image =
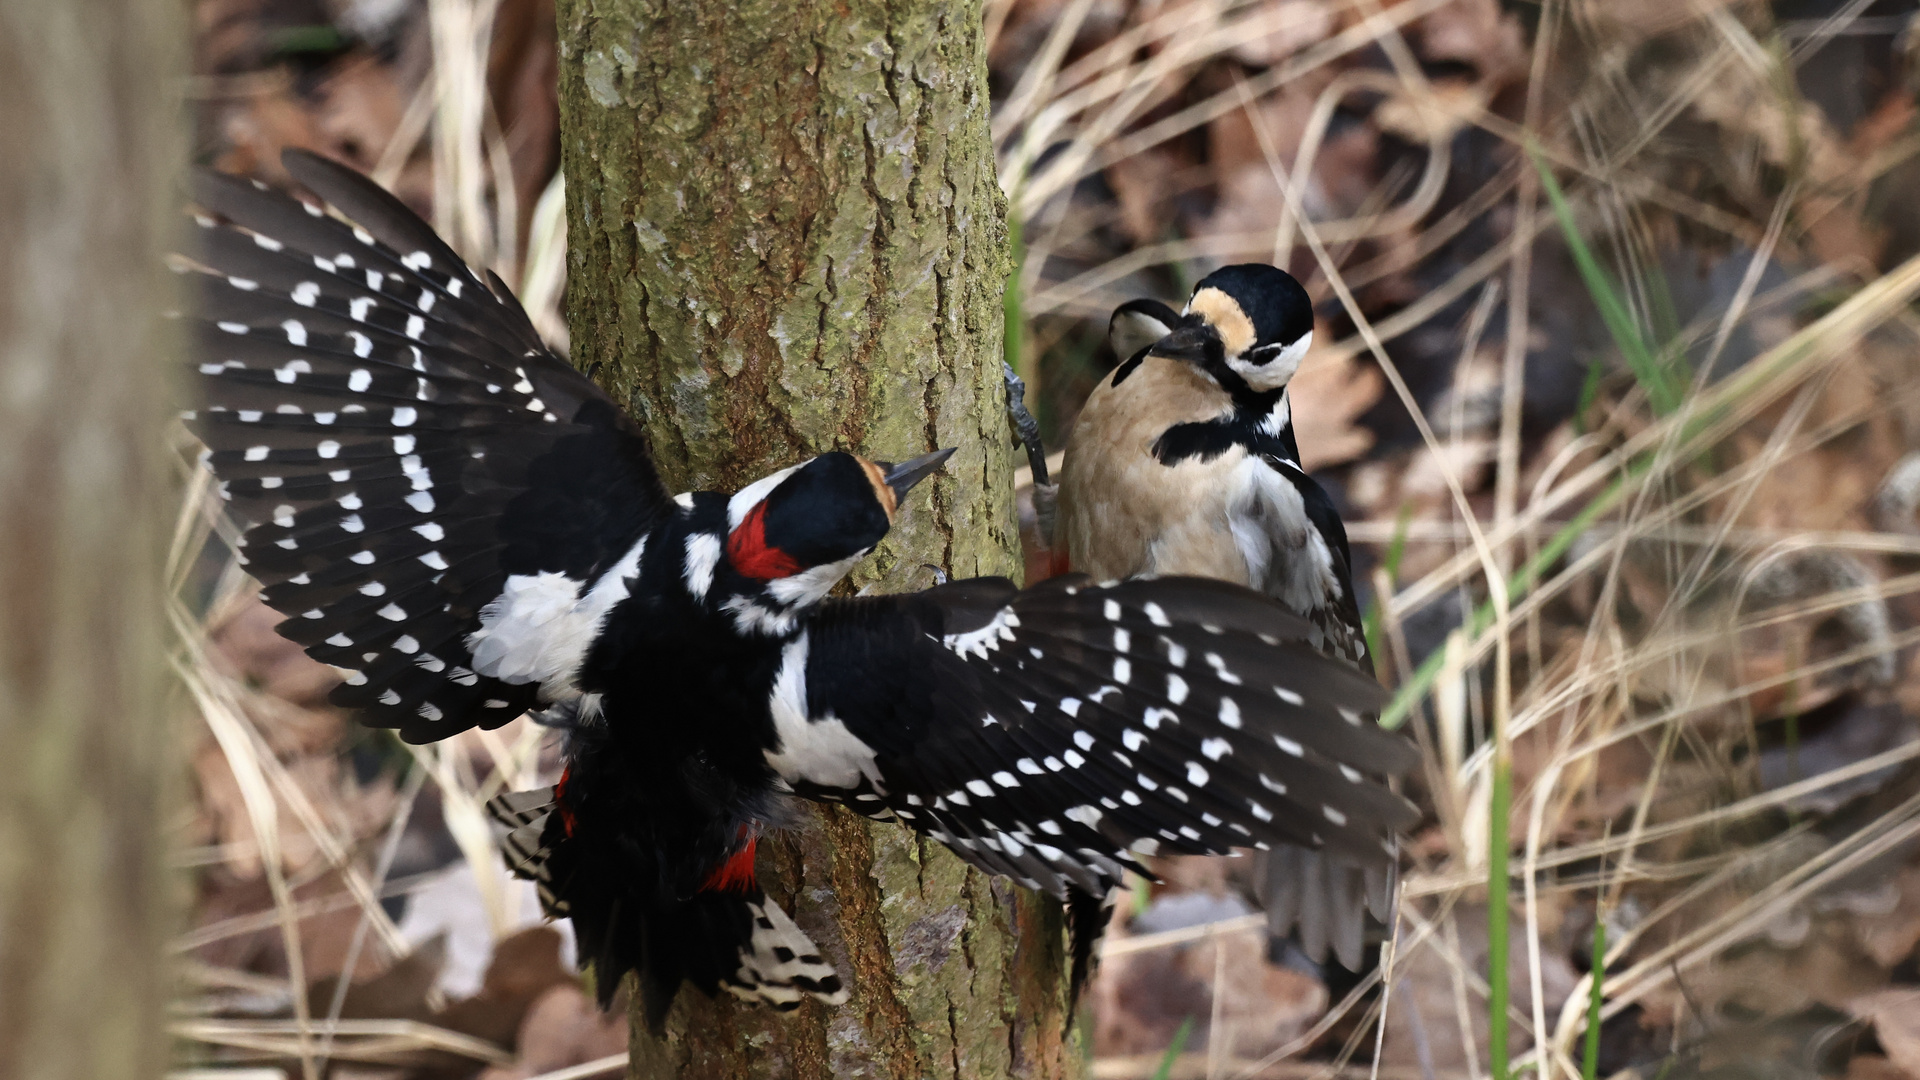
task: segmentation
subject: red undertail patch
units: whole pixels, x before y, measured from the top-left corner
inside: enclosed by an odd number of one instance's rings
[[[751,835],[743,825],[741,832],[746,835],[744,845],[717,867],[703,883],[702,890],[715,892],[736,891],[747,892],[755,886],[755,855],[758,836]]]
[[[575,830],[575,816],[566,799],[566,790],[571,774],[570,764],[563,772],[554,786],[554,798],[565,836],[572,837]]]

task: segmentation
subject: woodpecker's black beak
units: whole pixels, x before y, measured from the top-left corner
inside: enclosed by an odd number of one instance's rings
[[[1147,355],[1163,357],[1194,363],[1202,362],[1207,358],[1210,348],[1219,348],[1221,341],[1218,331],[1210,324],[1200,322],[1178,328],[1148,348]]]
[[[894,491],[896,499],[903,500],[910,489],[920,481],[940,468],[957,448],[945,448],[897,465],[876,460],[875,465],[882,470],[884,482]]]

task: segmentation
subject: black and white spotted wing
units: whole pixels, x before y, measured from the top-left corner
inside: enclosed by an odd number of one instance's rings
[[[285,155],[289,172],[353,223],[257,184],[208,172],[197,178],[198,244],[182,261],[203,285],[190,325],[204,406],[188,417],[233,512],[248,523],[242,555],[270,605],[287,616],[280,632],[349,674],[333,699],[416,742],[506,722],[543,699],[565,698],[568,652],[591,637],[579,611],[596,579],[630,553],[670,506],[638,434],[600,390],[543,346],[518,303],[496,278],[480,279],[401,202],[345,167],[296,151]],[[504,611],[510,618],[479,660],[468,640]],[[546,633],[525,624],[544,615]]]
[[[1388,861],[1390,834],[1418,820],[1414,808],[1379,782],[1416,764],[1415,748],[1359,716],[1383,703],[1385,691],[1349,664],[1324,657],[1308,646],[1309,624],[1250,590],[1206,579],[1168,578],[1099,585],[1064,577],[1021,592],[1004,579],[975,579],[915,594],[829,603],[811,619],[783,662],[772,703],[780,750],[768,759],[798,793],[841,800],[874,816],[894,816],[944,842],[973,864],[1064,897],[1070,885],[1102,896],[1138,854],[1223,854],[1233,847],[1324,846],[1372,865]]]

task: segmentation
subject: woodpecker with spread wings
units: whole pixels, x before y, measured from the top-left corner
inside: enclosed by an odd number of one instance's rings
[[[1077,419],[1065,451],[1058,496],[1054,564],[1103,579],[1152,575],[1201,575],[1246,585],[1272,597],[1310,624],[1313,647],[1372,673],[1353,588],[1347,537],[1334,503],[1301,465],[1287,388],[1312,343],[1313,313],[1308,294],[1290,274],[1271,266],[1244,263],[1219,269],[1199,282],[1183,311],[1149,298],[1124,303],[1111,317],[1108,337],[1121,364],[1095,388]],[[1280,845],[1263,854],[1255,875],[1276,936],[1295,930],[1306,954],[1322,962],[1331,950],[1351,970],[1361,965],[1366,910],[1384,918],[1387,877],[1379,860],[1356,861],[1292,845]]]
[[[834,802],[933,836],[972,864],[1069,902],[1083,971],[1103,900],[1143,853],[1322,844],[1377,863],[1413,811],[1380,781],[1414,763],[1409,744],[1358,721],[1382,696],[1369,679],[1314,652],[1315,627],[1255,593],[1216,582],[1173,579],[1106,584],[1075,577],[1024,590],[1001,578],[969,579],[906,595],[827,599],[828,591],[887,534],[913,484],[939,467],[947,450],[895,464],[826,452],[733,492],[667,493],[638,428],[602,391],[546,348],[498,277],[476,275],[404,205],[348,168],[290,151],[287,170],[334,211],[230,177],[200,175],[198,247],[180,261],[203,284],[192,326],[204,405],[189,417],[231,510],[247,523],[241,554],[290,638],[345,674],[333,700],[414,743],[502,724],[531,709],[568,731],[565,771],[553,788],[504,796],[491,805],[510,867],[538,883],[548,912],[571,920],[605,1002],[631,970],[656,1027],[683,982],[784,1008],[849,996],[833,964],[755,882],[755,838],[787,819],[792,798]]]

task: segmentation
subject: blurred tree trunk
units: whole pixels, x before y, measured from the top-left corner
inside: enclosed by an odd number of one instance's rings
[[[909,512],[867,568],[889,590],[932,584],[923,564],[943,564],[959,576],[1016,572],[1011,443],[999,373],[1006,230],[989,141],[986,76],[978,0],[686,3],[663,0],[561,0],[562,161],[568,177],[569,307],[575,363],[592,368],[647,424],[664,476],[680,487],[733,487],[826,449],[844,448],[895,461],[941,446],[959,446],[944,475],[913,493]],[[943,849],[841,811],[824,811],[762,850],[762,877],[851,979],[853,1001],[834,1011],[809,1003],[793,1015],[683,993],[663,1045],[635,1034],[636,1077],[1059,1077],[1074,1067],[1064,1040],[1061,926],[1054,905],[968,870]]]
[[[180,140],[181,8],[173,0],[0,0],[0,332],[0,1076],[53,1080],[155,1077],[163,1068],[162,1006],[168,983],[164,947],[173,904],[165,873],[162,793],[173,761],[166,736],[161,574],[172,504],[165,478],[163,429],[170,399],[160,312],[167,284],[161,262]]]

